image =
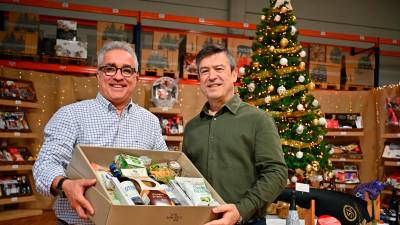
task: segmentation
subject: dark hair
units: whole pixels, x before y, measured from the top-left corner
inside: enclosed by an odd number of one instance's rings
[[[199,66],[201,61],[205,58],[209,56],[223,52],[227,57],[228,58],[231,70],[232,71],[235,69],[236,65],[235,61],[231,53],[224,47],[218,45],[212,44],[214,45],[208,45],[201,50],[199,52],[196,57],[196,65],[198,69],[198,74],[199,72]]]

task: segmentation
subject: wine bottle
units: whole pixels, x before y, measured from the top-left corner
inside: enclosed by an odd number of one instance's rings
[[[299,218],[296,207],[296,192],[294,189],[291,194],[291,200],[289,209],[288,216],[286,220],[286,225],[299,225]]]
[[[129,178],[121,176],[117,178],[118,179],[121,185],[121,186],[125,193],[125,195],[133,201],[135,205],[144,205],[144,203],[141,197],[132,181]]]
[[[389,209],[387,215],[389,225],[398,225],[399,223],[398,212],[399,214],[399,203],[397,199],[397,189],[393,187],[392,191],[392,195],[390,200]]]

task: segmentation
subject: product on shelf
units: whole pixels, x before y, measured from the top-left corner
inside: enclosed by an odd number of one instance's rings
[[[344,169],[337,169],[333,170],[333,172],[335,176],[336,177],[335,182],[339,183],[350,184],[356,184],[360,183],[357,166],[353,165],[344,165]]]
[[[12,131],[25,132],[29,132],[30,130],[30,126],[29,126],[25,116],[25,112],[16,112],[0,111],[0,130],[5,131]]]
[[[331,151],[330,151],[332,159],[333,158],[343,158],[358,159],[362,159],[363,157],[363,155],[360,147],[358,144],[352,143],[353,144],[343,145],[336,145],[330,144]]]
[[[99,21],[98,20],[97,25],[97,53],[101,48],[107,41],[127,41],[127,33],[125,30],[125,24],[120,23],[110,22]]]
[[[399,120],[400,112],[400,96],[395,96],[397,97],[388,97],[385,99],[387,115],[387,124],[390,132],[399,132],[400,130]]]
[[[326,123],[327,128],[334,128],[353,129],[357,128],[359,129],[363,128],[362,125],[362,118],[360,114],[358,113],[326,113],[325,116],[327,123]]]
[[[6,99],[17,100],[36,102],[37,100],[35,90],[32,82],[31,81],[23,80],[18,80],[7,78],[0,78],[0,98]]]
[[[387,145],[385,145],[384,150],[382,156],[383,158],[392,159],[400,159],[400,145],[396,143],[391,143]]]
[[[57,27],[56,38],[59,39],[67,40],[76,41],[77,35],[77,21],[67,20],[57,20]]]
[[[87,47],[88,43],[86,42],[77,41],[69,40],[57,39],[55,48],[56,56],[67,57],[85,59],[87,58]]]
[[[32,194],[32,190],[28,181],[27,177],[24,175],[12,175],[14,176],[8,175],[1,175],[0,178],[0,197],[6,198],[13,197],[30,195]]]
[[[165,116],[167,117],[160,116],[159,118],[161,127],[162,129],[162,134],[165,135],[182,135],[183,133],[183,120],[181,116]]]
[[[178,97],[178,86],[175,80],[169,77],[162,77],[156,80],[155,80],[152,86],[151,99],[152,102],[154,103],[156,107],[165,108],[172,108],[177,101]]]

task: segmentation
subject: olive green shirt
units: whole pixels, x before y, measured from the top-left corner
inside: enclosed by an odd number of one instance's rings
[[[185,153],[208,181],[226,202],[236,204],[243,221],[258,218],[266,215],[266,206],[275,200],[287,183],[287,168],[284,159],[279,136],[273,119],[264,112],[240,100],[239,96],[234,95],[214,117],[208,114],[209,105],[207,102],[198,116],[193,118],[185,127],[183,149]]]

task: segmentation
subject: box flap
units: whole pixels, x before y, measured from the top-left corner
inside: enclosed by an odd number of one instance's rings
[[[104,225],[108,224],[107,219],[108,221],[108,217],[110,210],[111,206],[111,202],[95,188],[91,188],[87,189],[85,193],[85,197],[88,199],[95,211],[94,217],[93,215],[89,218],[97,225]],[[73,167],[68,167],[67,174],[68,177],[74,179],[81,179],[84,177],[78,173]]]

